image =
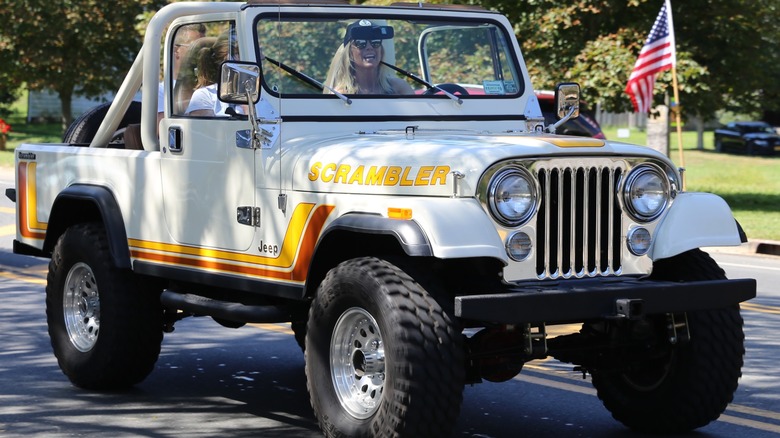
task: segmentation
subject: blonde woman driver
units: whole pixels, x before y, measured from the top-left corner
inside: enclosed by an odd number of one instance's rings
[[[348,94],[412,94],[413,90],[408,83],[394,75],[391,69],[381,63],[385,55],[384,41],[394,37],[393,27],[376,25],[369,20],[363,19],[350,24],[346,30],[342,45],[340,45],[331,63],[325,83],[332,88],[341,93]],[[326,87],[325,93],[329,93]]]

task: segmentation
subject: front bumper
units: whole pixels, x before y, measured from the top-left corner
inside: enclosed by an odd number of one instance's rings
[[[756,281],[752,279],[717,280],[681,282],[644,280],[622,277],[533,282],[509,285],[500,292],[455,297],[455,316],[474,321],[511,324],[522,323],[566,323],[597,319],[635,317],[645,314],[676,313],[727,307],[756,297]],[[628,303],[633,310],[628,311],[624,308]]]

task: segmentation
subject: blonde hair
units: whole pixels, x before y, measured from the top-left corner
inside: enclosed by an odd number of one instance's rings
[[[358,93],[358,85],[355,79],[355,70],[350,48],[351,42],[345,44],[340,44],[331,62],[325,82],[326,85],[344,94],[354,94]],[[394,92],[389,80],[392,74],[391,70],[386,66],[381,63],[377,71],[378,77],[378,83],[385,94],[391,94]],[[329,94],[332,92],[325,87],[322,93]],[[384,59],[385,52],[383,40],[382,53],[382,59]]]

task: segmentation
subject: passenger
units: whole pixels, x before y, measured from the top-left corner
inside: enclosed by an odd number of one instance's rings
[[[223,32],[212,46],[201,49],[198,57],[197,78],[197,83],[186,111],[186,115],[207,117],[226,116],[226,110],[231,106],[219,100],[217,94],[217,81],[219,80],[221,63],[230,59],[238,59],[238,48],[235,43],[235,39],[230,37],[230,32]],[[244,113],[241,107],[235,108],[238,114]]]
[[[341,93],[348,94],[413,94],[413,89],[407,82],[395,76],[391,69],[381,63],[385,55],[384,41],[394,38],[393,27],[376,25],[368,20],[363,19],[350,24],[346,30],[342,45],[338,48],[331,63],[326,79],[325,84]],[[325,93],[331,93],[326,87]]]
[[[198,39],[205,37],[206,33],[206,28],[203,23],[184,25],[177,30],[174,40],[174,47],[172,53],[172,67],[171,72],[173,79],[173,85],[174,89],[180,74],[180,69],[186,53],[191,45]],[[160,81],[158,92],[158,125],[164,113],[164,84]]]
[[[198,78],[197,74],[198,70],[199,56],[202,49],[210,47],[214,45],[217,39],[216,37],[203,37],[192,42],[186,50],[180,68],[174,87],[174,103],[173,114],[178,115],[185,115],[188,106],[193,93],[198,83]]]

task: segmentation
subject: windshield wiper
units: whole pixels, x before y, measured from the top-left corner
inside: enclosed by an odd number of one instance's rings
[[[463,103],[462,99],[451,93],[411,73],[396,66],[383,61],[381,61],[382,64],[404,75],[425,86],[430,90],[432,89],[440,92],[459,104]]]
[[[301,72],[279,61],[273,59],[266,56],[265,59],[272,64],[277,66],[286,72],[292,75],[307,84],[322,92],[325,88],[336,95],[347,104],[349,105],[353,102],[346,96],[332,88]]]

